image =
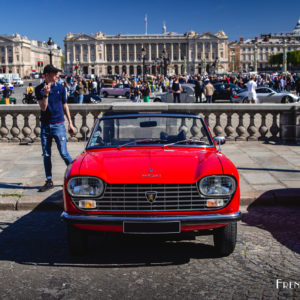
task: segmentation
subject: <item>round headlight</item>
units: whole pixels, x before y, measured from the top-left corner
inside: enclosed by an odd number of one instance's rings
[[[208,176],[201,179],[199,183],[199,189],[202,194],[206,196],[227,196],[231,195],[235,192],[236,188],[236,182],[234,178],[230,176],[220,176],[216,175],[214,176]]]
[[[94,177],[91,177],[83,176],[81,177],[74,177],[69,180],[67,187],[67,189],[70,195],[76,197],[98,197],[103,193],[104,189],[104,184],[102,180],[98,178]]]

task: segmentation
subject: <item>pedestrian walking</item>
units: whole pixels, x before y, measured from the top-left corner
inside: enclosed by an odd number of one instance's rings
[[[5,103],[6,104],[10,104],[10,102],[9,98],[12,93],[11,89],[10,88],[8,83],[5,83],[3,92],[3,96]]]
[[[85,88],[83,83],[81,78],[80,80],[79,78],[76,88],[74,95],[75,97],[75,103],[81,104],[83,103],[84,93]]]
[[[136,80],[135,82],[134,80],[130,89],[131,100],[134,102],[140,102],[140,91],[138,87],[137,86]]]
[[[203,90],[202,86],[202,82],[199,81],[201,80],[196,80],[195,83],[195,89],[194,87],[195,95],[195,100],[196,98],[195,102],[197,103],[199,99],[199,103],[203,102],[202,101],[202,94]]]
[[[248,97],[249,103],[251,103],[255,104],[257,102],[257,98],[256,91],[257,85],[255,81],[255,77],[253,76],[251,76],[251,78],[246,85],[248,89]]]
[[[44,69],[45,81],[34,89],[41,111],[41,115],[40,119],[41,123],[41,142],[43,154],[43,160],[46,178],[46,182],[39,190],[39,192],[44,192],[52,188],[53,188],[52,173],[51,152],[52,140],[54,139],[61,157],[67,165],[71,164],[72,159],[67,150],[67,142],[64,114],[65,112],[69,125],[69,132],[75,132],[72,122],[67,102],[67,96],[65,88],[61,84],[57,83],[58,77],[58,72],[62,71],[51,65],[46,65]]]
[[[175,104],[177,100],[178,103],[182,102],[180,100],[180,95],[182,91],[182,88],[180,83],[179,82],[178,76],[177,78],[176,76],[172,85],[173,101]]]
[[[144,84],[143,88],[142,86],[142,93],[144,102],[149,102],[151,92],[149,86],[149,85],[147,81]]]
[[[204,95],[205,93],[207,103],[212,103],[212,98],[215,90],[213,85],[211,83],[209,79],[206,79],[207,84],[206,85],[204,89]]]

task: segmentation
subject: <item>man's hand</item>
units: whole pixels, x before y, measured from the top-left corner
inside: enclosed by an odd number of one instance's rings
[[[50,92],[51,88],[51,83],[47,83],[49,84],[45,83],[44,86],[44,96],[48,96]]]
[[[76,131],[75,126],[74,128],[73,124],[69,124],[69,133],[75,133]]]

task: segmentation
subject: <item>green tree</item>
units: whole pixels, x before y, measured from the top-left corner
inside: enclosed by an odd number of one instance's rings
[[[293,65],[293,66],[300,65],[300,50],[295,50],[297,51],[293,51],[287,52],[287,63]],[[269,60],[269,64],[274,65],[279,65],[283,63],[283,53],[278,53],[280,54],[270,55]]]

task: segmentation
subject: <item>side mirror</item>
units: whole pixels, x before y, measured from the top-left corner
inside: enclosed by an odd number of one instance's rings
[[[219,149],[218,149],[221,153],[221,145],[225,144],[226,140],[226,138],[224,137],[217,136],[213,138],[214,142],[219,145]]]

